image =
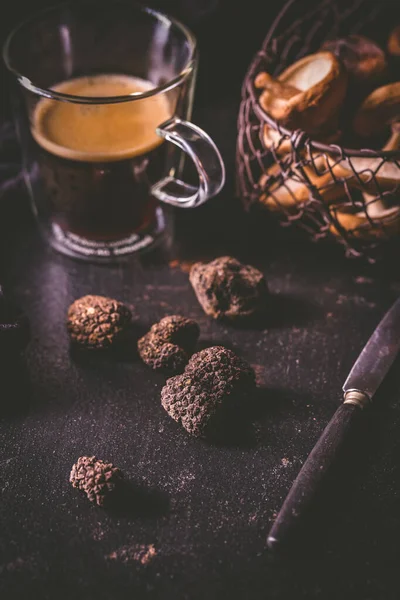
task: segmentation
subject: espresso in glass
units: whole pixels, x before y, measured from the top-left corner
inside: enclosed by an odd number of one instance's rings
[[[50,203],[49,211],[52,215],[53,224],[65,234],[96,242],[117,240],[145,230],[154,224],[156,217],[156,202],[150,192],[151,185],[162,176],[166,145],[156,132],[156,127],[170,118],[173,113],[167,94],[157,94],[130,102],[88,104],[76,102],[65,102],[44,98],[39,101],[31,117],[31,133],[37,147],[38,163],[42,184]],[[154,86],[147,81],[131,76],[116,74],[101,74],[72,79],[53,86],[53,90],[76,97],[101,98],[114,97],[146,92]]]
[[[12,90],[17,130],[22,152],[23,175],[34,213],[42,234],[54,249],[73,258],[100,263],[127,262],[132,254],[150,249],[162,241],[168,244],[173,240],[174,213],[166,207],[196,208],[220,192],[225,180],[224,163],[216,145],[206,132],[191,122],[198,57],[195,37],[183,24],[153,9],[125,0],[68,0],[56,6],[39,12],[17,26],[9,35],[3,49],[4,60],[12,78]],[[188,183],[186,165],[191,166],[195,178]]]

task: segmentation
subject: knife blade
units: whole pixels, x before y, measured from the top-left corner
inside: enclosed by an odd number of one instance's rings
[[[321,485],[330,472],[344,444],[350,435],[363,410],[370,402],[400,350],[400,297],[385,315],[375,329],[353,366],[343,386],[343,401],[326,427],[304,464],[294,482],[283,504],[267,537],[267,547],[274,548],[286,542],[295,526],[303,516]]]

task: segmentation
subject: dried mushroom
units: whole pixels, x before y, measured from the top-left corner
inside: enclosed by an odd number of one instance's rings
[[[290,172],[286,177],[278,165],[273,165],[260,179],[260,188],[266,191],[260,195],[259,202],[273,212],[290,211],[294,208],[298,208],[309,200],[310,196],[309,189],[301,176],[295,176],[296,178],[292,178]]]
[[[185,428],[187,432],[195,436],[206,436],[213,433],[226,423],[233,411],[246,400],[249,393],[255,389],[255,375],[253,369],[243,360],[230,350],[220,346],[207,348],[192,356],[183,374],[168,379],[161,393],[161,401],[164,408],[171,417]]]
[[[384,51],[372,40],[362,35],[353,34],[345,37],[326,41],[323,45],[321,49],[330,51],[337,56],[344,65],[350,76],[356,84],[362,84],[374,85],[378,84],[386,77],[388,68]]]
[[[332,158],[328,159],[332,171],[336,177],[345,179],[355,187],[368,191],[373,194],[379,193],[379,189],[386,190],[390,190],[396,188],[400,183],[400,161],[388,161],[379,157],[371,158],[367,157],[353,157],[338,161]],[[383,146],[382,150],[387,151],[400,150],[400,129],[395,123],[392,128],[392,133],[387,143]]]
[[[386,238],[400,234],[400,206],[386,208],[378,201],[370,201],[365,210],[356,212],[343,210],[338,210],[333,213],[339,225],[339,229],[333,224],[330,229],[333,234],[337,236],[341,236],[341,228],[353,237],[362,240],[369,241]]]
[[[122,303],[110,298],[96,295],[88,295],[74,301],[69,308],[67,319],[67,328],[72,342],[80,346],[90,349],[107,349],[113,347],[124,338],[131,324],[132,315],[129,309]]]
[[[106,463],[98,459],[94,456],[81,456],[73,466],[71,471],[69,480],[74,487],[84,492],[89,500],[101,507],[105,507],[109,505],[112,498],[115,494],[122,482],[123,478],[121,470],[115,467],[110,463]]]
[[[257,269],[249,265],[244,265],[234,258],[225,256],[216,259],[208,263],[196,263],[192,266],[189,277],[198,300],[206,314],[216,319],[225,318],[231,320],[238,320],[255,316],[263,311],[268,300],[268,289],[263,274]]]
[[[138,348],[139,354],[143,361],[154,370],[160,370],[172,373],[177,373],[182,371],[194,349],[200,333],[198,324],[193,320],[177,315],[172,315],[164,318],[159,322],[153,325],[148,333],[138,341]]]
[[[331,226],[331,232],[336,236],[341,235],[340,230],[344,230],[353,237],[362,240],[371,241],[379,239],[387,238],[400,233],[400,207],[398,203],[397,193],[393,194],[389,192],[382,195],[372,195],[366,192],[362,192],[363,204],[363,210],[360,210],[355,207],[340,207],[333,213],[339,225],[339,231],[335,224]]]
[[[372,136],[381,132],[389,125],[400,120],[400,81],[377,88],[366,98],[357,112],[354,119],[353,124],[354,131],[360,136],[365,138]]]
[[[283,125],[292,130],[301,129],[311,135],[334,129],[337,115],[344,100],[347,89],[347,74],[336,57],[330,52],[325,51],[306,56],[290,66],[275,79],[266,73],[260,73],[255,80],[255,86],[262,90],[259,101],[261,107],[273,118]]]
[[[313,163],[303,167],[304,173],[297,167],[293,166],[284,174],[278,164],[273,165],[260,179],[259,185],[262,191],[259,200],[261,204],[273,212],[293,212],[312,199],[310,184],[317,190],[318,196],[328,203],[333,202],[343,197],[345,193],[345,187],[343,179],[335,182],[327,165],[325,157],[321,155],[314,158]]]
[[[393,56],[394,57],[400,57],[400,25],[397,25],[392,31],[389,37],[387,46],[389,54]]]
[[[279,120],[285,120],[288,112],[288,103],[300,95],[300,90],[292,85],[282,82],[274,78],[266,72],[263,72],[258,74],[255,80],[255,87],[264,90],[260,99],[261,106],[272,116]]]
[[[263,132],[263,141],[266,148],[274,150],[277,156],[283,156],[291,152],[293,148],[291,141],[286,137],[285,137],[277,130],[265,124]],[[313,140],[327,144],[332,144],[337,143],[341,140],[342,133],[336,119],[336,125],[333,126],[333,130],[326,132],[320,131],[313,135]]]

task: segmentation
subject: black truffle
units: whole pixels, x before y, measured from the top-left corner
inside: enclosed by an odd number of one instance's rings
[[[168,379],[161,393],[161,401],[164,408],[171,417],[178,422],[190,433],[195,436],[205,436],[216,431],[233,410],[237,411],[237,407],[255,387],[255,374],[250,365],[240,358],[232,351],[220,346],[205,349],[193,355],[186,367],[183,374]]]
[[[115,467],[110,463],[106,463],[94,457],[82,456],[78,460],[73,466],[70,475],[70,481],[74,487],[84,492],[90,501],[103,508],[108,505],[112,496],[116,491],[122,482],[123,478],[121,470]]]
[[[28,318],[17,305],[11,302],[5,295],[2,286],[0,286],[0,351],[4,356],[17,353],[23,350],[29,342],[30,334],[30,327]]]
[[[232,257],[220,257],[207,264],[203,263],[195,263],[190,272],[190,281],[195,292],[198,300],[206,314],[217,319],[225,318],[231,320],[237,320],[249,318],[261,312],[265,307],[268,294],[267,284],[262,273],[257,269],[249,265],[244,265]]]
[[[138,349],[140,356],[144,362],[154,370],[162,370],[172,374],[181,372],[188,361],[193,351],[199,335],[199,326],[195,321],[178,315],[173,315],[165,317],[151,327],[150,331],[138,341]]]
[[[71,341],[80,346],[91,349],[104,349],[112,347],[122,340],[131,325],[132,316],[130,310],[123,304],[113,299],[101,296],[92,295],[88,295],[74,301],[69,308],[68,312],[67,325]]]

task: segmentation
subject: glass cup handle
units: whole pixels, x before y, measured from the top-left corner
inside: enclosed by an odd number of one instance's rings
[[[180,148],[191,158],[196,168],[199,178],[199,186],[193,186],[173,176],[169,175],[152,186],[151,190],[153,195],[160,201],[176,206],[188,208],[199,206],[218,193],[222,188],[225,182],[225,169],[222,157],[217,147],[211,138],[202,129],[191,123],[177,118],[173,118],[159,125],[156,130],[157,134]]]

